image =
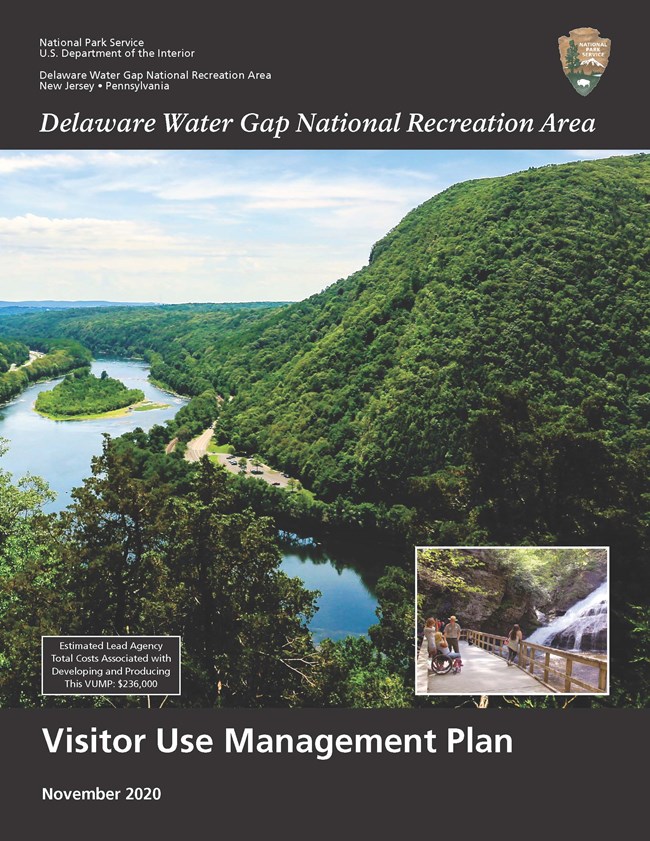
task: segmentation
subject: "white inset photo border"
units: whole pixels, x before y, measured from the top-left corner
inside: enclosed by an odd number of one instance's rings
[[[606,546],[415,546],[415,695],[528,696],[609,695],[609,671],[610,549]],[[538,603],[517,604],[517,593],[523,592],[533,586]],[[557,591],[563,564],[570,565],[563,599]],[[511,584],[513,572],[521,579]],[[503,590],[497,589],[502,575]]]

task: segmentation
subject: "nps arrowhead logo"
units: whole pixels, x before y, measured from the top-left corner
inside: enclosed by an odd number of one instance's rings
[[[586,27],[571,30],[568,36],[561,36],[558,40],[561,62],[566,76],[576,91],[584,97],[592,92],[599,82],[607,67],[611,48],[611,40],[602,38],[598,30]]]

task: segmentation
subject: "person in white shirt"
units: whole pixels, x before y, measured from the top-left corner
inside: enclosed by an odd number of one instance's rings
[[[428,618],[425,623],[424,630],[424,637],[426,638],[427,642],[428,653],[430,657],[435,656],[436,652],[435,638],[436,628],[436,620],[433,618]]]

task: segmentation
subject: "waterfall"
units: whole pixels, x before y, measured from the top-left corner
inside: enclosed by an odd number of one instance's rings
[[[567,650],[606,651],[607,641],[608,586],[606,581],[585,598],[575,603],[563,616],[559,616],[549,624],[537,630],[527,639],[531,642]]]

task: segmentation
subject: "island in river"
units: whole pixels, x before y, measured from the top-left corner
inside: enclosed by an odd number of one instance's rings
[[[98,378],[87,369],[83,368],[73,371],[66,376],[63,381],[50,390],[43,391],[38,395],[34,408],[40,414],[54,420],[88,420],[104,417],[115,417],[133,410],[139,411],[157,408],[164,408],[164,404],[144,400],[144,392],[140,389],[128,388],[120,380],[112,378],[104,370]]]
[[[42,476],[57,495],[56,499],[43,507],[46,512],[59,512],[72,502],[72,489],[81,486],[88,473],[91,459],[101,453],[105,432],[114,438],[139,428],[146,431],[171,419],[188,400],[160,388],[149,380],[149,365],[143,360],[102,357],[91,362],[92,372],[99,377],[104,370],[130,388],[142,389],[149,406],[166,406],[158,411],[144,412],[123,410],[79,423],[59,423],[32,410],[35,399],[42,392],[52,390],[53,381],[33,383],[17,398],[0,408],[0,437],[8,440],[9,448],[2,458],[2,467],[19,480],[30,474]],[[392,559],[388,549],[383,549],[378,563],[376,547],[363,542],[353,546],[347,541],[328,540],[327,544],[316,544],[308,538],[293,540],[282,538],[282,569],[287,575],[300,577],[308,589],[320,590],[319,609],[309,627],[317,644],[325,638],[340,639],[348,635],[365,635],[369,626],[377,622],[375,588],[382,569]]]

